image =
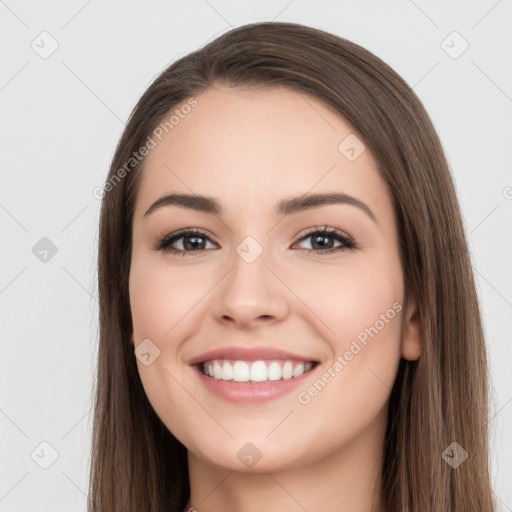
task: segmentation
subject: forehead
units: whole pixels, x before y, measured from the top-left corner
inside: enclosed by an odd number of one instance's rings
[[[377,166],[369,150],[355,133],[353,127],[328,105],[313,96],[286,88],[248,89],[215,86],[196,96],[197,105],[184,111],[161,138],[147,156],[137,197],[136,211],[146,210],[151,203],[166,193],[179,192],[218,197],[228,211],[250,210],[256,213],[267,203],[275,204],[284,197],[300,194],[334,191],[354,195],[377,208],[390,208],[390,201],[385,185],[376,170]],[[179,105],[172,110],[180,110]]]

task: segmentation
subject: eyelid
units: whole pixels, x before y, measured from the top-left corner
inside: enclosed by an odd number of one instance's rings
[[[302,231],[296,236],[299,240],[307,236],[316,233],[337,234],[342,235],[348,238],[353,238],[349,234],[340,229],[332,227],[328,225],[323,225],[319,226],[315,226]]]

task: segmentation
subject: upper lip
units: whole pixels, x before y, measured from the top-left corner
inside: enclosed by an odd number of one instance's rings
[[[265,360],[284,360],[311,361],[315,362],[317,361],[309,357],[296,354],[272,347],[253,347],[249,348],[232,346],[213,350],[187,360],[189,365],[193,365],[217,359],[224,359],[248,361]]]

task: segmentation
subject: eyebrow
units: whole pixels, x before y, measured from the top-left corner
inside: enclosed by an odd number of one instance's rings
[[[342,193],[322,193],[318,194],[309,194],[282,200],[276,205],[274,211],[277,216],[284,216],[293,214],[318,207],[335,204],[345,204],[356,207],[363,211],[375,222],[377,222],[374,214],[368,206],[360,200],[352,196]],[[221,215],[224,210],[218,201],[211,197],[187,194],[172,193],[164,196],[155,201],[143,215],[146,217],[158,209],[169,206],[177,206],[215,215]]]

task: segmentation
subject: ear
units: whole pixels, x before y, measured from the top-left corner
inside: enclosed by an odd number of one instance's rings
[[[407,360],[417,360],[421,355],[422,350],[421,335],[421,321],[416,298],[414,294],[410,293],[407,300],[407,308],[404,314],[405,315],[404,324],[402,344],[402,357]]]

